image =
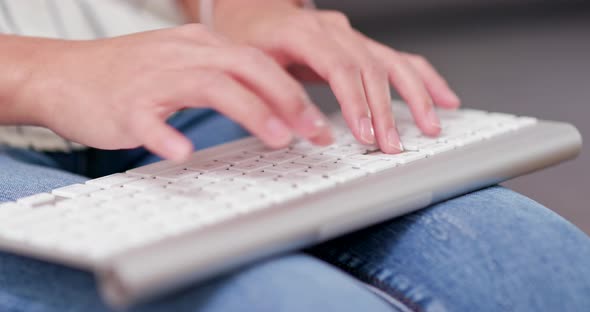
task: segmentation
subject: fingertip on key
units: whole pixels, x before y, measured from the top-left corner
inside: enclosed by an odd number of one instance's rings
[[[388,149],[387,151],[393,154],[395,154],[400,153],[404,151],[404,148],[399,136],[399,134],[396,128],[391,128],[387,133],[387,145]]]
[[[285,123],[276,117],[270,117],[266,123],[266,129],[267,133],[266,135],[268,139],[267,144],[274,148],[278,148],[283,147],[289,144],[293,139],[293,135]]]

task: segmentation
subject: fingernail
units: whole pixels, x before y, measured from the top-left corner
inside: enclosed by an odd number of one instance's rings
[[[403,152],[404,150],[403,144],[401,142],[398,132],[396,128],[390,128],[392,129],[388,130],[387,137],[388,143],[390,147],[398,151],[399,152]]]
[[[362,117],[359,122],[360,135],[362,140],[367,144],[374,144],[375,142],[375,134],[371,119],[367,117]]]
[[[291,132],[284,122],[276,117],[270,117],[266,123],[266,129],[271,139],[275,144],[280,145],[286,145],[292,140],[292,136]]]
[[[436,113],[435,109],[431,108],[428,112],[427,117],[430,123],[434,126],[439,129],[441,129],[441,126],[440,121]]]

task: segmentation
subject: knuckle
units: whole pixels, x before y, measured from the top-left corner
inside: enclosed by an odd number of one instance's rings
[[[408,54],[410,58],[411,59],[415,62],[421,65],[429,65],[429,61],[423,56],[418,54]]]
[[[223,91],[226,86],[231,83],[231,79],[226,75],[220,72],[212,71],[205,74],[201,75],[198,83],[200,88],[202,88],[207,95],[211,96],[216,94],[220,91]]]
[[[338,70],[346,74],[355,74],[359,72],[360,72],[360,66],[353,59],[346,57],[341,57],[343,58],[336,59],[333,66]]]
[[[256,48],[245,46],[247,47],[242,47],[238,49],[237,53],[240,55],[240,59],[244,61],[245,62],[251,63],[258,64],[264,63],[266,61],[266,57],[263,52]]]
[[[285,22],[289,29],[300,32],[303,31],[307,32],[314,31],[321,29],[321,24],[318,18],[313,14],[308,12],[304,12],[301,14],[295,15],[287,19]]]
[[[325,12],[324,13],[324,17],[329,21],[335,24],[342,26],[350,26],[350,22],[348,16],[345,14],[339,11],[327,11]]]
[[[380,79],[387,79],[387,72],[384,67],[383,65],[376,61],[373,61],[369,62],[363,66],[364,70],[371,74],[376,76]]]

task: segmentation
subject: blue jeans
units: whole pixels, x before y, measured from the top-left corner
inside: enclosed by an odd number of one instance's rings
[[[455,311],[587,311],[590,307],[590,240],[585,234],[551,211],[529,199],[501,187],[492,187],[434,205],[428,208],[334,240],[306,250],[280,256],[245,267],[240,270],[135,307],[132,311]],[[17,198],[155,161],[156,157],[141,149],[125,151],[109,151],[91,150],[69,154],[57,153],[42,153],[0,147],[0,202]],[[0,252],[0,311],[110,311],[101,303],[91,274],[71,268]],[[214,112],[205,111],[186,111],[172,118],[171,123],[192,138],[199,149],[243,136],[245,132],[238,126]]]

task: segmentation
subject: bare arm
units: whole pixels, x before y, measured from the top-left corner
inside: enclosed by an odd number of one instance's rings
[[[199,7],[200,1],[198,0],[177,0],[177,1],[185,13],[185,16],[186,14],[188,20],[192,22],[198,22],[199,20]]]
[[[37,101],[29,101],[23,89],[26,84],[37,68],[42,67],[45,52],[54,48],[59,40],[54,40],[7,35],[0,34],[0,77],[0,124],[28,124],[37,125],[40,123],[39,116],[40,108]]]
[[[166,119],[174,112],[187,107],[210,107],[235,120],[271,147],[282,147],[289,143],[294,134],[308,138],[321,136],[330,140],[330,134],[323,117],[307,97],[302,87],[268,56],[253,48],[232,44],[200,25],[192,24],[185,26],[106,39],[83,41],[71,41],[0,35],[0,124],[30,124],[48,127],[64,138],[96,148],[117,149],[144,146],[162,157],[177,160],[186,159],[192,151],[192,143],[179,132],[166,124]]]

